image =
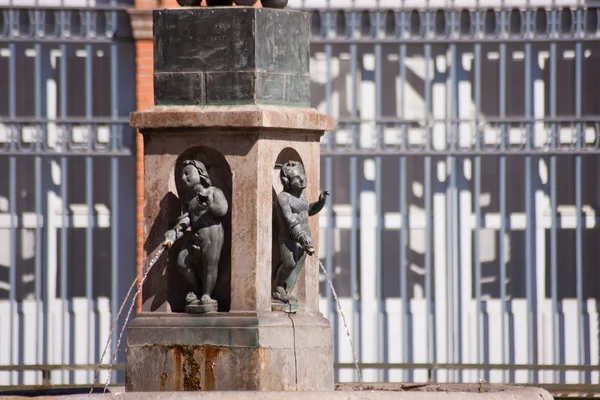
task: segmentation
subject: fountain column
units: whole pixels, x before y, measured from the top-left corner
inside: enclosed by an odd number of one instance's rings
[[[165,240],[165,234],[187,215],[205,212],[196,202],[202,202],[205,189],[185,185],[181,180],[187,166],[201,176],[205,186],[222,197],[227,212],[217,212],[204,227],[219,225],[224,233],[216,239],[221,247],[216,284],[211,296],[219,304],[205,306],[185,296],[197,290],[180,267],[182,250],[187,248],[200,259],[205,250],[202,243],[193,249],[195,223],[181,229],[181,235],[149,271],[143,290],[143,310],[129,325],[127,344],[126,389],[130,391],[225,390],[333,390],[333,342],[330,324],[318,310],[318,258],[307,256],[292,293],[298,300],[294,307],[274,307],[272,299],[273,266],[279,257],[273,223],[279,179],[277,165],[291,160],[300,162],[304,167],[308,183],[303,195],[311,202],[319,197],[320,138],[325,130],[333,129],[333,119],[309,107],[309,17],[304,12],[244,7],[192,8],[154,10],[155,107],[131,114],[131,125],[141,131],[144,137],[145,215],[145,254],[147,263]],[[310,217],[310,233],[318,255],[318,217]]]

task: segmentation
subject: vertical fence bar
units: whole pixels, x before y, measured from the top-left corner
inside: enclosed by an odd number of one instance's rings
[[[536,222],[532,182],[532,157],[526,154],[524,167],[525,181],[525,211],[526,217],[525,248],[525,266],[526,288],[527,316],[527,333],[528,363],[533,364],[537,363],[537,313],[536,280],[534,276],[535,271],[534,256],[534,248],[535,242],[533,236]],[[532,89],[532,46],[531,42],[525,42],[525,104],[524,109],[525,117],[529,119],[533,116],[532,109],[533,102]],[[526,128],[526,139],[525,148],[529,151],[532,149],[533,141],[532,123],[527,123]],[[538,378],[538,373],[533,371],[529,371],[529,382],[537,382]],[[529,33],[531,22],[531,17],[529,13],[527,15],[527,33]]]
[[[114,156],[111,159],[111,319],[114,320],[117,316],[119,305],[119,161],[118,157]],[[117,120],[119,116],[118,91],[118,50],[117,43],[113,41],[110,48],[111,52],[111,116],[113,120]],[[112,150],[115,154],[120,148],[120,142],[122,139],[119,134],[119,127],[113,122],[111,129]],[[111,353],[115,354],[117,350],[117,333],[115,329],[112,334],[111,341]],[[112,29],[116,31],[117,27],[117,14],[113,10],[110,15],[112,22]],[[115,382],[116,374],[111,374],[112,382]],[[116,5],[116,1],[111,0],[112,6]],[[107,361],[99,360],[100,364]]]
[[[377,362],[388,363],[387,340],[387,315],[383,290],[383,275],[382,252],[382,233],[384,221],[382,206],[382,181],[381,177],[382,173],[382,158],[379,156],[375,158],[375,166],[376,170],[375,183],[376,213],[376,286],[377,308],[378,333],[377,338],[377,349],[378,353]],[[388,382],[389,369],[379,369],[378,374],[378,378],[380,382]]]
[[[558,295],[557,248],[558,243],[557,240],[558,223],[557,212],[557,180],[556,173],[557,161],[555,153],[550,156],[550,197],[551,209],[550,254],[550,268],[552,315],[553,337],[553,363],[556,364],[560,363],[560,329]],[[556,117],[556,100],[557,90],[556,85],[557,75],[557,46],[556,42],[551,42],[550,47],[550,92],[549,96],[550,108],[550,118]],[[556,123],[552,121],[551,126],[551,150],[556,151],[558,133]],[[556,29],[555,24],[557,23],[556,10],[552,10],[553,22],[552,26]],[[560,379],[560,375],[558,371],[554,371],[554,383],[558,383]]]
[[[36,309],[37,347],[37,362],[41,364],[47,364],[47,323],[48,305],[47,290],[43,290],[43,286],[46,282],[45,277],[45,269],[48,265],[44,263],[43,246],[44,232],[47,231],[48,217],[44,212],[43,205],[43,194],[44,180],[42,174],[42,158],[39,156],[35,156],[35,207],[36,217],[35,240],[35,287]],[[36,135],[35,139],[36,143],[36,149],[39,153],[42,149],[43,139],[42,127],[39,124],[42,114],[42,69],[41,65],[42,57],[41,45],[37,40],[34,46],[35,53],[34,64],[34,112],[36,123],[35,127]],[[35,38],[38,39],[40,30],[39,9],[34,10]],[[42,383],[44,378],[44,373],[42,373]]]
[[[350,266],[351,290],[353,313],[353,341],[356,348],[357,357],[360,361],[362,357],[362,348],[360,335],[361,331],[361,308],[360,289],[358,283],[359,270],[357,253],[358,247],[359,207],[357,181],[358,177],[357,156],[351,156],[349,161],[350,175],[350,198],[352,213],[352,221],[350,235]],[[358,114],[358,102],[357,97],[358,93],[357,82],[357,58],[358,60],[357,45],[351,44],[350,51],[351,91],[352,95],[351,100],[350,115],[354,122],[351,124],[352,144],[353,149],[358,149],[357,143],[359,142],[356,121]],[[351,37],[355,37],[356,25],[356,12],[350,14],[350,21]],[[355,370],[354,375],[355,382],[359,379],[358,373]]]
[[[432,294],[432,247],[431,238],[432,232],[431,225],[433,221],[431,196],[432,198],[431,156],[425,156],[424,165],[424,178],[425,214],[426,218],[425,235],[425,291],[426,303],[427,325],[427,363],[435,362],[436,357],[435,352],[435,333],[434,329],[435,319],[435,312]],[[437,377],[436,371],[429,371],[428,381],[436,381]]]
[[[85,188],[86,192],[87,219],[86,230],[86,278],[85,289],[87,304],[88,320],[87,318],[88,350],[87,358],[89,363],[94,363],[96,359],[95,354],[96,347],[94,330],[95,322],[95,302],[93,296],[93,253],[94,249],[93,242],[94,238],[93,229],[95,223],[94,218],[93,189],[94,167],[93,158],[89,156],[86,159],[86,184]],[[91,119],[93,115],[92,71],[92,44],[86,44],[85,61],[85,114],[86,118]],[[92,151],[94,144],[94,127],[88,123],[88,150]],[[89,370],[88,374],[90,382],[93,380],[94,372]],[[89,13],[85,15],[89,18]]]
[[[449,292],[452,296],[449,303],[453,304],[449,317],[452,321],[453,331],[451,347],[452,351],[452,362],[457,363],[461,362],[461,347],[462,327],[460,315],[460,308],[462,304],[460,300],[461,285],[460,280],[460,227],[458,186],[457,179],[459,158],[455,156],[449,156],[449,173],[450,187],[448,193],[448,203],[451,211],[448,213],[449,223],[450,250],[448,262],[452,285]],[[451,60],[450,69],[449,111],[450,115],[448,149],[452,151],[458,151],[459,119],[458,71],[460,64],[457,45],[453,43],[449,46]],[[462,370],[453,370],[453,381],[462,382]],[[455,27],[455,12],[451,10],[450,21],[450,26]]]
[[[431,363],[436,361],[435,341],[435,313],[432,283],[432,239],[431,241],[433,219],[432,210],[432,193],[431,156],[426,154],[424,162],[424,196],[426,225],[425,228],[425,290],[427,322],[427,362]],[[432,60],[431,53],[431,44],[424,44],[425,70],[425,95],[425,120],[426,150],[431,150],[432,117],[431,114],[431,90],[432,80],[430,64]],[[436,371],[430,371],[429,380],[436,380],[437,376]],[[429,12],[426,15],[426,26],[429,26]]]
[[[376,285],[378,332],[378,339],[377,343],[378,355],[378,362],[388,362],[387,339],[387,317],[386,304],[383,289],[383,275],[382,248],[384,223],[382,181],[382,157],[378,155],[375,159],[376,168],[375,185],[376,211]],[[374,46],[375,58],[375,118],[376,148],[381,151],[384,147],[383,126],[380,122],[382,114],[382,46],[378,41]],[[381,31],[381,15],[379,11],[375,11],[375,35],[379,39]],[[379,381],[387,382],[389,379],[389,369],[379,370],[379,371]]]
[[[68,195],[68,158],[63,156],[61,159],[61,187],[62,209],[61,247],[60,252],[61,264],[60,271],[62,314],[62,363],[67,364],[71,362],[73,356],[70,352],[71,343],[74,339],[70,333],[71,319],[70,306],[68,298],[68,282],[67,278],[68,272],[68,230],[70,225]],[[60,97],[60,116],[64,123],[67,117],[67,67],[68,49],[66,43],[61,43],[60,48],[60,85],[59,89]],[[67,153],[70,131],[71,127],[66,124],[62,126],[62,134],[61,136],[63,153]],[[73,372],[67,371],[63,371],[63,384],[71,383],[73,379]],[[61,22],[61,36],[64,35],[66,20],[65,10],[61,10],[60,14]]]
[[[48,221],[44,220],[42,204],[42,187],[43,183],[42,176],[42,162],[41,157],[37,156],[34,159],[35,204],[36,221],[35,232],[35,281],[36,319],[37,339],[36,346],[36,359],[37,363],[43,364],[44,340],[44,315],[42,293],[43,266],[42,263],[42,225]]]
[[[578,364],[589,364],[585,331],[586,311],[583,295],[583,265],[582,254],[583,250],[582,229],[583,222],[582,213],[582,155],[575,155],[575,195],[576,217],[576,241],[575,246],[576,260],[576,285],[577,307],[578,343]],[[590,380],[589,374],[582,371],[579,378],[580,383],[586,383],[586,375]],[[581,142],[581,135],[578,131],[578,142]]]
[[[10,310],[11,314],[10,319],[10,362],[14,365],[19,364],[19,349],[23,347],[19,345],[22,340],[23,333],[19,331],[19,321],[17,317],[19,313],[19,306],[17,296],[17,234],[16,229],[18,222],[16,196],[16,183],[17,165],[15,156],[9,156],[9,196],[10,218],[10,242],[11,246],[10,255],[10,268],[9,272],[10,290]],[[9,120],[13,122],[16,117],[16,77],[15,54],[16,50],[14,42],[10,41],[8,46],[9,50],[8,65],[8,102]],[[9,125],[9,142],[10,150],[15,152],[15,144],[18,139],[17,134],[17,126],[16,125]],[[14,9],[8,9],[8,22],[11,29],[8,34],[13,35],[12,27],[14,22]],[[21,372],[11,374],[11,383],[22,383],[23,375]]]
[[[560,329],[558,313],[559,311],[558,299],[557,266],[557,227],[558,221],[557,214],[557,198],[556,175],[556,155],[550,156],[550,192],[551,214],[550,249],[550,270],[552,314],[553,338],[553,363],[558,365],[560,358]],[[558,371],[554,371],[554,383],[558,383],[560,379],[560,375]]]
[[[402,343],[403,363],[409,363],[412,359],[411,355],[412,331],[410,303],[408,296],[407,269],[407,253],[406,249],[407,243],[407,231],[409,228],[409,223],[407,201],[407,177],[406,168],[407,164],[405,156],[400,156],[399,163],[399,207],[402,220],[399,235],[399,256],[400,278],[400,294],[402,305],[401,315],[402,321]],[[412,370],[405,369],[403,372],[403,380],[407,382],[412,381]]]
[[[509,362],[509,337],[507,319],[506,265],[505,250],[506,222],[506,157],[500,154],[498,167],[499,169],[499,199],[500,225],[498,235],[498,248],[500,297],[501,311],[502,363],[505,364]],[[500,132],[500,147],[502,151],[506,150],[507,125],[504,120],[506,116],[506,43],[500,43],[499,48],[499,115],[502,120]],[[502,26],[505,26],[506,20],[506,11],[503,10],[501,16],[502,22]],[[508,371],[503,370],[504,382],[508,382]]]
[[[329,201],[329,205],[326,209],[327,227],[325,242],[326,252],[325,266],[328,274],[333,280],[333,244],[334,226],[333,207],[335,195],[333,192],[333,161],[332,156],[325,156],[325,187],[331,194]],[[325,44],[326,64],[326,86],[325,90],[326,100],[326,113],[331,116],[332,110],[332,44]],[[337,363],[339,361],[338,326],[337,322],[338,318],[337,313],[333,299],[331,289],[326,284],[326,294],[328,309],[328,316],[333,326],[334,335],[334,358]],[[332,11],[326,10],[325,17],[326,37],[331,37]],[[335,131],[327,132],[327,146],[330,151],[335,147]],[[336,380],[339,380],[339,371],[335,371]]]
[[[575,245],[576,263],[576,286],[577,308],[578,342],[578,364],[589,364],[585,331],[586,319],[586,311],[583,294],[583,258],[582,260],[583,246],[582,230],[583,228],[582,207],[582,156],[578,153],[575,157],[575,197],[576,219],[576,241]],[[581,40],[575,44],[575,115],[578,120],[576,123],[576,148],[579,152],[582,147],[582,126],[580,121],[582,112],[582,59],[583,53]],[[584,383],[592,378],[589,373],[580,372],[579,382]],[[577,9],[577,26],[580,30],[582,26],[582,9]]]
[[[484,363],[484,332],[483,327],[482,304],[481,279],[482,275],[481,254],[481,203],[480,199],[481,193],[481,156],[477,155],[474,160],[474,171],[473,175],[474,183],[474,192],[473,196],[474,200],[475,224],[474,231],[474,267],[475,281],[474,285],[475,291],[476,313],[477,339],[477,362],[481,364]],[[481,43],[476,43],[474,49],[474,83],[475,113],[475,149],[477,152],[481,151],[481,131],[480,127],[481,109]],[[480,24],[480,11],[476,10],[476,25],[479,30]],[[483,373],[480,369],[479,374]]]
[[[69,356],[70,341],[74,340],[68,332],[70,332],[70,318],[67,287],[68,261],[68,236],[67,236],[69,224],[68,197],[68,161],[67,157],[61,157],[61,183],[62,213],[61,236],[60,259],[61,259],[60,276],[60,281],[61,289],[60,293],[62,309],[62,358],[61,360],[62,364],[69,364],[71,360]],[[68,371],[63,371],[62,384],[70,383],[72,374]]]
[[[412,354],[411,350],[412,338],[412,317],[408,290],[407,251],[407,233],[410,228],[407,201],[407,158],[404,156],[400,156],[399,165],[399,207],[402,220],[399,239],[400,291],[402,306],[402,342],[403,362],[407,363],[412,362]],[[406,79],[406,45],[402,43],[399,47],[399,71],[400,83],[398,99],[399,107],[398,117],[403,120],[404,116]],[[401,127],[400,147],[405,150],[407,147],[407,125],[403,124]],[[403,372],[403,381],[408,382],[413,381],[413,370],[406,368]],[[401,35],[404,36],[406,24],[406,14],[403,10],[400,15],[401,19],[400,23]]]
[[[14,365],[19,364],[19,358],[18,349],[21,347],[17,345],[16,340],[22,341],[22,334],[14,334],[19,331],[18,324],[18,318],[16,318],[18,312],[17,287],[16,271],[17,267],[17,244],[16,225],[18,222],[16,202],[16,178],[17,170],[16,157],[12,156],[9,159],[9,189],[10,221],[10,268],[9,272],[10,292],[9,298],[11,306],[10,309],[10,328],[9,332],[10,342],[10,363]],[[17,378],[22,377],[22,373],[15,374],[13,373],[10,380],[12,385],[17,383]],[[16,138],[10,138],[12,147],[14,148],[13,142]]]
[[[357,160],[357,156],[352,156],[349,161],[350,173],[350,197],[352,213],[352,223],[350,235],[350,255],[351,291],[353,311],[353,319],[352,336],[358,361],[362,359],[361,333],[361,307],[360,290],[358,282],[359,269],[357,257],[358,246],[359,206],[357,184],[358,175]],[[354,371],[354,382],[359,380],[358,372]]]
[[[454,334],[446,334],[446,352],[448,362],[454,362],[454,336],[455,328],[454,311],[455,307],[454,286],[454,274],[455,266],[453,262],[455,249],[453,236],[454,222],[453,192],[455,183],[454,156],[448,155],[446,159],[445,195],[446,207],[446,263],[447,267],[446,278],[447,302],[446,300],[447,331]],[[447,150],[452,148],[453,132],[452,133],[453,125],[451,121],[453,117],[452,110],[452,106],[454,91],[454,66],[455,44],[449,44],[449,51],[446,55],[449,70],[446,86],[445,145]],[[448,381],[455,382],[455,369],[448,372]]]
[[[86,233],[86,249],[85,266],[86,270],[85,293],[86,293],[88,318],[87,322],[88,326],[88,362],[92,364],[95,360],[94,328],[95,320],[95,306],[93,298],[93,230],[94,223],[93,202],[93,157],[86,157],[86,183],[85,187],[86,193],[87,218]],[[93,379],[93,371],[90,371],[90,379]],[[89,132],[90,136],[93,133]]]
[[[111,186],[111,272],[111,319],[114,320],[117,316],[119,304],[118,281],[118,265],[119,237],[118,233],[119,215],[119,189],[118,185],[119,169],[119,162],[118,157],[114,156],[111,159],[111,174],[110,178]],[[111,354],[115,354],[117,350],[117,330],[114,330],[111,339]],[[118,139],[114,136],[112,137],[113,148],[117,148]],[[109,359],[107,360],[99,360],[99,363],[113,362]],[[113,373],[111,376],[113,382],[116,377]],[[113,126],[113,136],[116,133]]]

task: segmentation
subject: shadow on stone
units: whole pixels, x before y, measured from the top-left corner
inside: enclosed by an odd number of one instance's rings
[[[161,200],[159,204],[160,210],[148,234],[144,246],[146,254],[150,254],[164,242],[164,234],[172,222],[173,216],[178,214],[180,206],[179,198],[169,191]],[[143,287],[143,302],[148,301],[151,295],[150,311],[155,311],[168,302],[166,291],[162,290],[157,290],[157,286],[161,286],[165,284],[165,276],[167,276],[167,259],[172,259],[171,253],[175,249],[171,248],[169,252],[161,257],[149,272],[148,277]]]

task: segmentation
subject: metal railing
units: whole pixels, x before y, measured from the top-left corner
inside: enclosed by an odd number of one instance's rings
[[[93,378],[93,371],[81,372],[69,367],[44,371],[43,377],[19,365],[24,364],[81,364],[98,362],[110,328],[111,319],[124,295],[123,285],[128,285],[134,277],[135,194],[134,189],[133,131],[129,128],[127,114],[135,107],[134,78],[134,46],[124,5],[113,2],[97,6],[45,7],[41,1],[34,6],[22,6],[15,1],[0,9],[0,170],[5,171],[0,178],[0,346],[0,364],[10,365],[0,370],[0,384],[25,385],[52,379],[53,383],[67,384],[87,382]]]
[[[52,384],[50,372],[59,370],[68,371],[82,370],[111,369],[115,371],[125,371],[125,363],[111,365],[98,365],[94,364],[84,365],[69,364],[65,365],[34,365],[0,366],[0,371],[39,371],[42,375],[42,383],[38,385],[24,385],[0,386],[0,393],[21,391],[22,393],[47,389],[54,390],[85,390],[86,392],[90,389],[90,385],[81,384],[77,385],[71,384]],[[371,369],[422,369],[427,370],[430,384],[434,370],[451,369],[463,370],[470,369],[480,370],[485,369],[491,370],[495,369],[508,370],[576,370],[587,371],[592,370],[598,366],[558,365],[518,365],[506,364],[502,365],[494,364],[446,364],[394,363],[379,364],[375,363],[363,363],[358,365],[362,370]],[[600,390],[597,385],[583,384],[545,384],[536,386],[542,387],[550,392],[554,398],[571,397],[596,397],[600,394]],[[356,368],[353,363],[335,363],[335,370]],[[124,382],[117,382],[108,386],[109,390],[113,387],[122,387]],[[413,390],[417,384],[407,384],[405,390]],[[489,387],[487,383],[472,382],[479,383],[484,391]],[[98,391],[103,390],[102,383],[97,387]],[[521,384],[518,386],[529,386],[533,384]]]
[[[332,193],[332,205],[321,219],[323,243],[321,256],[342,300],[361,363],[379,366],[363,374],[367,381],[473,381],[549,383],[598,383],[598,284],[597,265],[600,257],[594,244],[598,239],[600,113],[594,74],[600,60],[598,9],[581,5],[572,7],[506,8],[503,2],[489,8],[452,8],[386,9],[382,8],[362,9],[312,9],[312,35],[311,56],[313,103],[320,111],[335,115],[337,126],[322,141],[322,186]],[[353,359],[330,292],[324,285],[322,305],[336,330],[336,361],[348,366]],[[584,366],[576,371],[540,368],[548,364]],[[350,368],[336,374],[340,382],[357,380]],[[420,363],[453,368],[415,368]],[[531,368],[492,368],[489,364]]]

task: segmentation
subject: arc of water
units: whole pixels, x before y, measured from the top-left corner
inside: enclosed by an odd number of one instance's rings
[[[107,351],[109,345],[111,341],[112,335],[117,324],[119,318],[123,310],[127,300],[136,284],[142,275],[142,271],[140,271],[131,285],[122,303],[114,320],[109,334],[108,339],[103,350],[103,352],[100,358],[100,362],[96,370],[90,393],[91,395],[93,392],[93,390],[98,379],[101,364]]]
[[[124,299],[114,320],[106,343],[102,355],[100,359],[100,363],[97,368],[92,386],[89,393],[92,394],[98,379],[101,364],[107,351],[108,347],[112,340],[112,335],[126,303],[133,289],[139,280],[139,284],[138,289],[133,297],[124,323],[119,335],[115,352],[112,355],[109,367],[109,375],[104,388],[104,394],[106,391],[112,375],[112,369],[113,361],[115,361],[118,350],[120,346],[121,340],[129,319],[136,300],[142,288],[142,286],[147,277],[149,272],[153,266],[158,260],[164,251],[172,243],[164,242],[158,249],[145,270],[140,271],[132,283]],[[142,277],[141,282],[140,277]]]
[[[164,242],[154,257],[150,262],[140,282],[137,290],[131,301],[130,307],[127,314],[117,341],[116,349],[111,358],[108,377],[104,387],[103,393],[105,393],[111,379],[112,373],[112,367],[113,363],[116,359],[117,354],[122,338],[123,334],[125,330],[136,300],[151,269],[160,257],[164,251],[169,245]]]
[[[318,261],[320,267],[322,271],[325,275],[329,286],[335,299],[338,311],[340,313],[346,332],[353,354],[355,368],[358,374],[359,382],[362,386],[362,376],[360,368],[358,362],[357,356],[352,338],[346,321],[345,316],[342,310],[341,304],[338,297],[333,285],[332,281],[325,267],[316,254],[315,256]]]

